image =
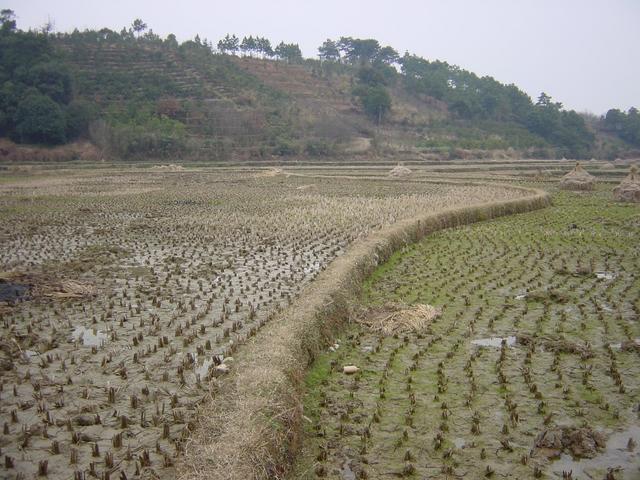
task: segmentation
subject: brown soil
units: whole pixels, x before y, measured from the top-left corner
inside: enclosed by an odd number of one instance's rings
[[[536,452],[548,457],[557,457],[563,452],[569,452],[574,458],[594,458],[606,445],[606,439],[603,434],[588,427],[577,428],[575,427],[556,427],[541,432],[536,438],[534,444]]]

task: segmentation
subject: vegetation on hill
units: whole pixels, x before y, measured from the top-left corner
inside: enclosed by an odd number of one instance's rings
[[[119,32],[106,29],[53,34],[47,29],[25,32],[17,29],[12,10],[3,10],[0,19],[0,135],[19,143],[54,145],[86,138],[112,158],[225,158],[232,154],[244,158],[271,155],[330,155],[348,150],[348,145],[362,136],[372,140],[371,145],[385,145],[387,153],[408,149],[443,158],[480,155],[484,151],[517,151],[520,156],[586,158],[597,155],[614,158],[624,150],[640,146],[640,121],[636,108],[626,113],[611,109],[604,118],[592,119],[567,109],[543,92],[535,102],[520,89],[439,61],[431,61],[381,45],[377,40],[346,37],[325,41],[318,49],[318,60],[304,59],[297,43],[274,43],[260,36],[239,37],[229,34],[214,44],[198,36],[180,44],[172,33],[161,39],[140,18]]]
[[[26,143],[61,144],[80,135],[84,129],[83,120],[86,116],[82,104],[73,101],[72,86],[72,78],[66,65],[57,61],[58,58],[46,35],[32,31],[24,32],[17,30],[13,13],[9,10],[1,10],[0,19],[0,135],[10,137],[16,141]]]
[[[627,112],[623,112],[617,109],[610,109],[604,118],[604,128],[620,138],[635,146],[640,147],[640,113],[637,108],[632,107]]]

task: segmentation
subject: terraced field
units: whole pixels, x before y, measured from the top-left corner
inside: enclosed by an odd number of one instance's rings
[[[640,279],[640,253],[638,245],[640,210],[637,206],[614,204],[608,187],[589,194],[555,193],[554,207],[438,233],[397,254],[369,279],[362,302],[362,312],[346,333],[315,364],[308,375],[305,414],[308,418],[305,453],[292,478],[515,478],[640,479]],[[443,309],[440,316],[412,328],[395,323],[400,310],[425,303]],[[350,376],[342,371],[345,365],[360,369]],[[385,335],[374,325],[396,331]]]
[[[3,458],[0,477],[101,478],[176,478],[175,463],[193,426],[197,407],[210,393],[210,380],[232,369],[237,346],[251,336],[352,242],[398,220],[457,206],[520,197],[525,193],[510,187],[486,187],[365,179],[329,179],[289,176],[279,171],[123,169],[15,172],[0,179],[0,421],[3,425],[0,446]]]

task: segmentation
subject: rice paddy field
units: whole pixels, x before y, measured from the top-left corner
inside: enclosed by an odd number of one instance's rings
[[[264,325],[352,243],[399,220],[447,208],[522,197],[526,193],[513,187],[314,175],[289,175],[280,170],[151,168],[120,168],[104,169],[40,169],[3,171],[0,180],[0,419],[1,478],[173,478],[201,401],[211,397],[211,385],[233,368],[237,347]],[[485,288],[461,277],[448,283],[420,282],[419,288],[439,289],[438,300],[448,304],[445,318],[434,326],[434,334],[399,344],[396,339],[380,340],[380,352],[372,353],[366,375],[359,376],[362,415],[369,413],[376,396],[370,396],[364,380],[378,381],[377,358],[397,348],[397,373],[388,376],[390,398],[394,381],[407,382],[401,358],[414,351],[438,357],[458,344],[443,374],[464,360],[468,319],[481,308],[477,297]],[[636,306],[630,299],[638,290],[628,277],[635,266],[629,243],[622,238],[608,252],[605,265],[595,249],[580,264],[616,274],[616,278],[602,282],[584,276],[587,281],[613,298],[587,302],[560,325],[568,329],[573,314],[583,316],[587,329],[575,332],[585,338],[607,326],[611,340],[620,343],[638,334],[632,321]],[[597,356],[581,366],[594,365],[588,383],[603,390],[591,395],[611,404],[609,411],[580,404],[586,415],[596,411],[613,426],[627,418],[635,391],[633,354],[613,346],[609,357],[599,344],[592,345]],[[504,312],[492,324],[498,334],[529,301],[508,300],[509,307],[502,306],[487,293],[488,304],[475,325],[479,334],[493,313]],[[478,251],[480,260],[488,261],[506,239],[498,235],[487,249],[472,245],[473,232],[467,231],[458,254],[450,244],[450,258],[468,258],[467,252]],[[611,393],[609,383],[598,384],[605,371],[595,360],[605,358],[617,367],[626,393]],[[511,369],[520,368],[519,349],[505,350],[505,374],[512,383]],[[531,373],[546,398],[548,386],[537,377],[538,362],[548,361],[549,352],[534,355]],[[326,422],[327,435],[333,435],[338,425],[329,411],[318,410],[317,421]],[[557,324],[555,305],[550,303],[541,330]],[[422,378],[415,374],[416,388],[431,389],[432,371]],[[342,465],[332,451],[325,463],[329,473]],[[533,305],[521,321],[522,328],[533,320],[539,309]],[[440,402],[448,402],[454,419],[458,402],[444,393]],[[448,271],[466,275],[468,264],[458,263]],[[479,366],[497,354],[492,350],[474,360]],[[360,351],[355,347],[340,349],[341,360]],[[545,255],[546,244],[540,240],[532,259]],[[330,386],[342,377],[327,376],[326,395],[332,395]],[[601,306],[603,320],[586,318]],[[416,271],[405,278],[406,282],[418,281],[422,273]],[[463,309],[459,300],[465,294],[473,306]],[[484,433],[492,430],[484,417],[480,424]],[[471,278],[480,281],[483,262]],[[478,388],[486,378],[478,367]],[[357,437],[340,437],[346,446]],[[571,385],[572,373],[566,372],[565,382]],[[577,386],[570,398],[581,398]],[[364,342],[365,331],[353,334]],[[561,278],[577,283],[569,273]],[[570,363],[560,358],[561,370]],[[523,415],[523,423],[537,419]],[[626,303],[615,304],[620,294]],[[549,397],[545,412],[553,407]],[[395,414],[381,417],[391,422]],[[619,217],[634,210],[620,210]],[[562,255],[554,263],[562,266]]]
[[[561,192],[550,183],[545,186],[553,191],[553,207],[439,232],[397,253],[368,279],[357,311],[346,330],[313,365],[307,377],[304,410],[307,418],[304,453],[291,478],[365,479],[372,478],[478,479],[482,478],[640,479],[640,245],[640,206],[612,202],[611,185],[600,185],[594,192]]]

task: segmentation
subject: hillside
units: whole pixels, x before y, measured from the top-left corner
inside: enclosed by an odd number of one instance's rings
[[[117,159],[259,159],[274,156],[336,156],[357,154],[434,159],[531,157],[610,158],[637,154],[636,109],[599,119],[586,119],[542,94],[536,103],[514,85],[504,85],[489,77],[480,77],[444,62],[432,62],[407,54],[401,58],[391,47],[381,47],[377,41],[342,37],[337,43],[329,40],[319,49],[321,60],[303,59],[296,44],[280,44],[274,51],[267,39],[225,37],[215,50],[210,42],[196,39],[179,44],[171,34],[164,40],[151,32],[102,30],[56,34],[19,31],[10,17],[5,17],[1,28],[0,79],[0,135],[18,143],[52,145],[88,140],[99,157]],[[5,141],[1,150],[8,159],[22,158],[13,152],[20,149]]]

